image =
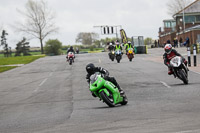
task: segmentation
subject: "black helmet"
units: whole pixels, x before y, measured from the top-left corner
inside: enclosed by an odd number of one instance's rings
[[[93,63],[89,63],[86,67],[86,71],[91,74],[95,73],[94,72],[95,67]]]
[[[167,44],[170,44],[170,40],[167,40]]]
[[[70,46],[70,49],[73,49],[73,46]]]

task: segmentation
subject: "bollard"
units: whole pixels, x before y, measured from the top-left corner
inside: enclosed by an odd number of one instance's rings
[[[191,55],[190,47],[187,48],[188,58],[188,66],[191,67],[191,59],[190,55]]]
[[[194,61],[194,65],[195,67],[197,63],[196,52],[196,46],[194,44],[193,49],[193,55],[194,59],[193,57]]]

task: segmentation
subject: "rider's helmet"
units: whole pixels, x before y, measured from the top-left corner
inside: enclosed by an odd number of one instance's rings
[[[170,40],[167,40],[167,44],[171,44]]]
[[[73,46],[70,46],[70,50],[74,49],[73,48]]]
[[[90,64],[86,65],[86,70],[89,74],[93,74],[95,69],[95,67],[93,63],[88,63]]]
[[[131,44],[130,40],[129,42],[128,40],[128,44]]]
[[[112,43],[110,41],[109,45],[112,46]]]
[[[172,50],[172,45],[170,44],[166,44],[164,48],[165,52],[168,54],[170,54]]]
[[[120,45],[120,44],[117,40],[116,43],[117,46]]]

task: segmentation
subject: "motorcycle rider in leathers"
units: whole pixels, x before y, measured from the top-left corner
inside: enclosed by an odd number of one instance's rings
[[[68,54],[69,52],[73,52],[74,54],[74,59],[75,57],[75,52],[72,45],[71,47],[70,45],[70,49],[69,47],[67,51],[67,56],[66,57],[68,62]]]
[[[171,68],[170,64],[170,60],[176,56],[178,56],[182,57],[183,60],[186,66],[187,66],[187,62],[185,58],[180,55],[182,54],[180,54],[174,49],[172,49],[172,45],[170,44],[170,40],[168,40],[167,43],[164,48],[165,52],[163,55],[164,63],[167,67],[168,65],[168,73],[169,75],[173,74],[172,68]]]
[[[118,88],[121,95],[125,94],[124,93],[124,92],[121,88],[117,82],[114,77],[109,77],[109,72],[105,69],[101,67],[95,67],[93,63],[89,63],[86,67],[87,74],[86,77],[88,83],[90,83],[90,76],[96,72],[99,72],[104,75],[104,79],[111,82]],[[96,95],[92,93],[93,96],[96,97]]]
[[[126,55],[128,53],[128,49],[131,48],[133,48],[133,46],[129,40],[126,46]],[[134,50],[133,51],[134,53]]]

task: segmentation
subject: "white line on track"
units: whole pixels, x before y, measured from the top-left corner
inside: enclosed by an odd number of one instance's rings
[[[34,91],[35,92],[36,92],[40,89],[40,85],[41,86],[46,82],[48,78],[44,79]]]
[[[197,72],[190,70],[192,72],[197,73],[195,74],[200,74],[199,72]]]
[[[168,84],[162,81],[159,82],[162,83],[165,87],[170,88],[172,87],[168,85],[166,85]]]
[[[189,130],[185,131],[173,132],[176,133],[199,133],[200,131],[200,129],[196,129],[198,130]]]
[[[47,78],[43,80],[39,85],[40,86],[42,86],[47,80]]]
[[[99,58],[99,63],[101,63],[101,60]]]

